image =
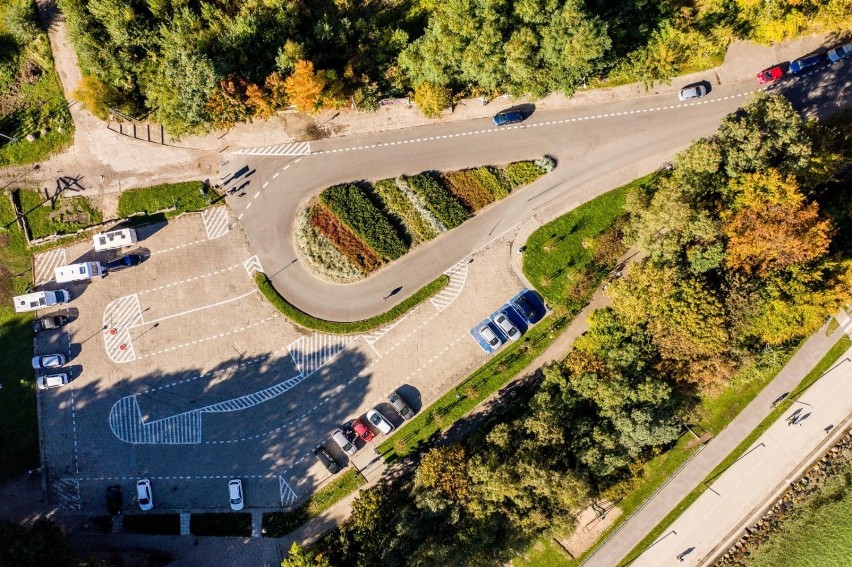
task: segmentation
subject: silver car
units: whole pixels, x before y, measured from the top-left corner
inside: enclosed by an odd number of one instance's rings
[[[514,341],[518,339],[520,335],[518,328],[510,321],[504,312],[500,312],[493,320],[498,327],[510,340]]]
[[[367,412],[366,417],[371,424],[383,434],[388,434],[394,430],[394,426],[378,411],[376,409],[372,409]]]
[[[57,388],[67,384],[68,382],[68,376],[64,373],[59,374],[49,375],[43,376],[39,376],[36,381],[38,389],[43,390]]]
[[[136,486],[138,503],[142,511],[150,511],[153,507],[153,503],[150,479],[142,479],[138,481]]]
[[[33,369],[43,369],[60,367],[66,363],[66,359],[64,355],[60,353],[41,355],[32,358],[32,365]]]
[[[230,506],[232,510],[237,511],[242,510],[244,506],[244,501],[243,497],[242,484],[240,479],[231,479],[228,484]]]
[[[491,348],[495,348],[501,344],[501,340],[487,324],[480,330],[480,334],[482,337],[488,344]]]
[[[680,101],[683,101],[691,99],[700,98],[707,94],[707,88],[703,85],[695,85],[684,88],[680,91],[678,97]]]
[[[349,440],[344,432],[340,429],[336,429],[332,435],[332,439],[341,449],[346,455],[351,456],[355,454],[358,450],[354,443]]]

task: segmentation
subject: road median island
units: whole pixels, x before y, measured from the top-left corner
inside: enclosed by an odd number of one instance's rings
[[[705,492],[715,478],[719,476],[741,457],[763,433],[785,413],[789,410],[798,396],[825,374],[852,345],[852,341],[844,336],[838,341],[818,363],[801,381],[791,394],[782,401],[778,403],[770,414],[716,467],[710,472],[704,480],[673,508],[671,512],[648,533],[618,565],[622,566],[627,565],[640,556],[670,526]]]
[[[297,325],[311,330],[329,333],[344,334],[349,334],[366,332],[390,323],[443,289],[449,282],[449,277],[443,274],[411,296],[388,311],[368,319],[351,322],[340,322],[323,320],[312,316],[299,309],[286,300],[274,287],[266,274],[259,272],[255,274],[255,282],[259,290],[276,309]]]

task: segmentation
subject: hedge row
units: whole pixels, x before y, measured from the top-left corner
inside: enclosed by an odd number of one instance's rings
[[[450,191],[471,211],[475,212],[481,209],[495,201],[495,197],[479,179],[476,175],[474,169],[460,170],[443,174],[443,181]]]
[[[471,170],[473,174],[477,179],[493,196],[495,200],[500,200],[508,196],[512,189],[510,182],[506,178],[500,170],[490,166],[485,166]]]
[[[383,213],[375,206],[359,187],[353,184],[343,184],[328,188],[320,194],[320,199],[325,205],[384,260],[393,260],[399,258],[407,252],[407,247]]]
[[[389,213],[393,215],[405,229],[411,240],[412,246],[431,240],[437,236],[437,232],[418,211],[414,204],[401,190],[393,179],[386,179],[372,183],[377,195],[385,204]]]
[[[411,188],[422,197],[430,211],[449,229],[458,226],[470,217],[470,213],[448,190],[429,174],[423,173],[411,177],[407,177],[406,180]]]
[[[311,213],[310,224],[315,227],[318,231],[329,239],[336,248],[359,268],[363,273],[369,273],[378,268],[383,263],[376,253],[362,241],[336,216],[322,204],[316,204],[312,209]]]
[[[513,189],[523,185],[531,183],[546,173],[544,169],[532,161],[521,161],[511,163],[506,166],[506,175]]]

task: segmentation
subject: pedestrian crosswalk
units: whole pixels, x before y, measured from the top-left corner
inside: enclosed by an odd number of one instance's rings
[[[208,240],[219,238],[226,235],[229,230],[228,208],[224,206],[218,206],[206,210],[202,213],[202,217],[207,235]]]
[[[438,311],[442,311],[450,305],[459,295],[463,289],[466,281],[469,263],[468,259],[464,259],[445,272],[449,279],[448,285],[433,297],[430,301]]]
[[[294,155],[309,155],[311,152],[309,142],[298,142],[294,143],[289,143],[274,145],[240,149],[235,152],[236,154],[249,155],[271,156]]]
[[[102,332],[106,351],[111,360],[117,363],[131,362],[136,359],[130,334],[129,327],[142,323],[142,313],[137,293],[119,298],[109,303],[104,311]]]

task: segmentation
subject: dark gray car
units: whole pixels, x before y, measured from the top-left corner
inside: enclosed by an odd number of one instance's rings
[[[402,418],[407,420],[412,418],[414,416],[414,412],[412,410],[398,394],[395,392],[390,395],[388,399],[392,406]]]

